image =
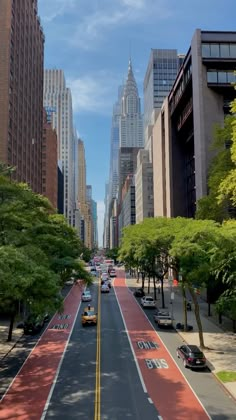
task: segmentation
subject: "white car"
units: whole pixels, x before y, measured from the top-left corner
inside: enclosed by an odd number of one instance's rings
[[[143,307],[147,307],[154,308],[156,307],[156,302],[153,298],[152,296],[145,296],[141,298],[141,304]]]
[[[107,273],[102,273],[101,276],[101,280],[105,281],[109,279],[109,277]]]
[[[101,287],[101,293],[109,293],[110,291],[109,286],[106,284],[102,284]]]
[[[110,277],[116,277],[116,272],[113,268],[110,272]]]
[[[92,298],[91,294],[89,290],[85,290],[82,294],[82,302],[88,302],[92,300]]]

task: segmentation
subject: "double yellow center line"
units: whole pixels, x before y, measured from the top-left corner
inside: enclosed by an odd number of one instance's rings
[[[97,325],[97,339],[96,360],[96,377],[95,398],[95,409],[94,420],[100,420],[101,413],[100,406],[101,400],[100,377],[100,373],[101,353],[101,300],[100,281],[98,284],[98,304]]]

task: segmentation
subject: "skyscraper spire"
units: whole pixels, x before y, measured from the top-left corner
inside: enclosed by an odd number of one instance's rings
[[[136,113],[136,114],[140,113],[140,100],[139,98],[137,85],[134,77],[131,58],[129,58],[128,67],[128,73],[124,88],[122,100],[122,114],[128,114],[132,113],[132,114]],[[131,99],[132,97],[132,101],[129,100],[127,99]]]

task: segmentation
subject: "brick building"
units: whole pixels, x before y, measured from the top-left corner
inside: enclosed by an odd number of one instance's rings
[[[37,0],[0,0],[0,7],[0,161],[16,167],[15,178],[19,181],[27,182],[35,192],[42,193],[42,173],[41,156],[43,121],[43,79],[44,35],[37,12]]]

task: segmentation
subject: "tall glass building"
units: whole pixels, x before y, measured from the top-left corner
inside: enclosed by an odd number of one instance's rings
[[[144,133],[149,125],[153,125],[155,121],[155,117],[159,112],[165,98],[169,93],[175,80],[179,69],[185,56],[178,55],[176,49],[152,49],[144,81]]]

